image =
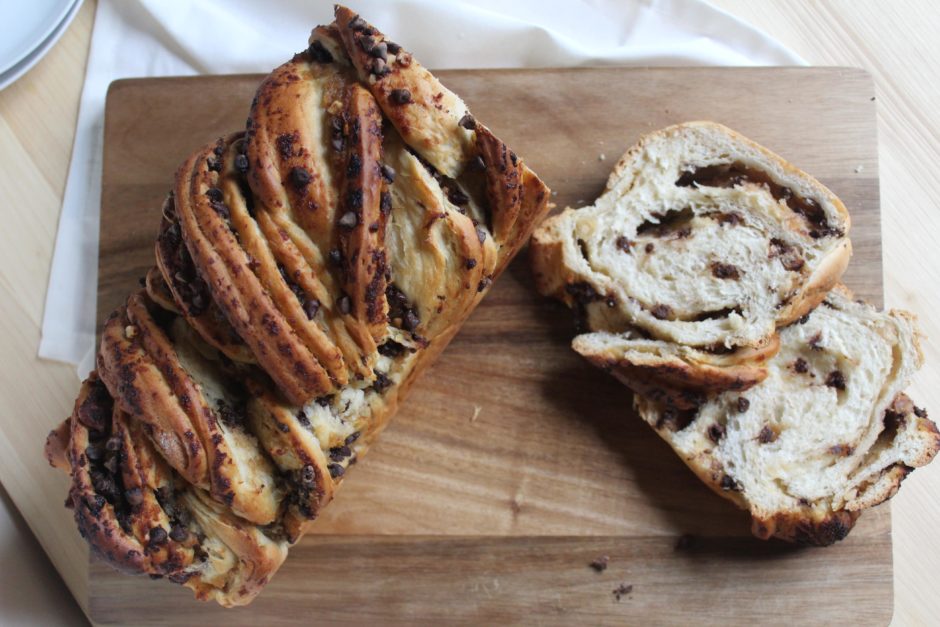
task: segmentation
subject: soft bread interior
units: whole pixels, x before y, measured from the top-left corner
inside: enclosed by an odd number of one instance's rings
[[[745,393],[728,392],[715,396],[686,417],[638,395],[636,401],[639,412],[704,480],[722,494],[750,510],[756,521],[769,521],[765,529],[781,516],[819,522],[839,511],[853,512],[888,498],[897,487],[895,465],[911,468],[929,462],[939,446],[936,428],[917,410],[908,416],[897,408],[897,398],[923,360],[913,319],[904,312],[879,312],[867,305],[852,301],[846,293],[837,289],[808,318],[780,330],[781,350],[768,363],[768,378]]]
[[[628,326],[638,327],[654,338],[699,347],[719,345],[727,348],[758,344],[777,328],[812,307],[844,270],[850,253],[848,214],[840,201],[815,179],[787,164],[776,155],[718,124],[699,122],[673,126],[646,137],[617,164],[603,193],[591,207],[567,211],[543,224],[534,237],[537,276],[542,290],[579,303],[586,308],[589,329],[619,332]]]

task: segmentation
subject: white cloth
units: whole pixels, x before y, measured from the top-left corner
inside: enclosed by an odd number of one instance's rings
[[[46,302],[39,356],[75,364],[81,378],[93,367],[102,141],[105,98],[108,85],[118,78],[146,76],[267,72],[304,47],[311,26],[332,21],[332,1],[315,0],[199,0],[99,0]],[[700,0],[588,0],[548,2],[541,0],[480,0],[447,2],[440,0],[348,0],[367,19],[415,54],[416,58],[431,69],[611,65],[804,65],[799,57],[768,36]]]

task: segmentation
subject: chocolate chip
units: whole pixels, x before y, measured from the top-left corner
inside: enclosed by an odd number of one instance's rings
[[[467,169],[471,171],[483,171],[486,169],[486,165],[481,155],[476,155],[468,164]]]
[[[392,54],[398,54],[401,50],[401,46],[396,43],[390,41],[386,41],[385,43],[387,47],[387,51]]]
[[[633,589],[633,585],[628,585],[621,583],[618,587],[613,590],[612,593],[615,597],[617,601],[620,601],[622,597],[631,594]]]
[[[216,158],[208,158],[207,161],[207,170],[214,172],[220,172],[222,168],[222,164],[220,159]]]
[[[169,536],[173,541],[178,542],[182,542],[186,540],[189,535],[188,530],[184,526],[176,524],[172,526],[170,531]]]
[[[602,572],[606,570],[608,566],[609,562],[609,556],[605,555],[596,557],[590,564],[590,567],[597,572]]]
[[[348,446],[358,440],[361,434],[358,430],[346,437],[344,444]]]
[[[396,172],[392,167],[386,164],[382,164],[380,167],[381,174],[387,183],[393,183],[395,179]]]
[[[627,237],[623,236],[619,236],[616,241],[615,244],[618,249],[624,252],[629,253],[631,252],[631,248],[633,244]]]
[[[927,409],[920,408],[916,406],[914,406],[913,411],[916,416],[922,418],[927,418],[928,414],[926,410]]]
[[[338,302],[338,306],[339,310],[342,315],[348,315],[351,310],[351,301],[349,296],[344,295],[339,298]]]
[[[471,269],[475,268],[477,264],[477,260],[475,259],[467,259],[465,263],[465,265],[467,269]]]
[[[467,113],[459,120],[458,125],[468,130],[475,130],[477,125],[475,119],[470,113]]]
[[[104,452],[101,448],[93,444],[89,444],[85,450],[85,454],[87,458],[93,461],[97,461],[103,458]]]
[[[249,167],[249,160],[245,154],[237,154],[234,159],[234,167],[239,173],[244,174],[248,171]]]
[[[381,59],[383,62],[387,60],[387,56],[388,48],[386,42],[377,42],[372,48],[369,52],[372,56]]]
[[[390,92],[390,97],[391,101],[395,104],[402,105],[407,104],[412,102],[412,96],[410,91],[406,89],[395,89]]]
[[[724,426],[720,424],[716,423],[710,426],[707,430],[707,434],[709,438],[716,444],[725,436],[726,430]]]
[[[347,164],[347,168],[346,172],[348,177],[355,177],[359,175],[361,171],[361,160],[358,154],[352,154],[349,156],[349,160]]]
[[[410,332],[416,331],[420,323],[419,318],[414,309],[409,309],[404,312],[403,320],[402,321],[404,329]]]
[[[342,136],[333,137],[331,141],[332,146],[336,151],[341,152],[345,146],[345,142]]]
[[[128,503],[132,506],[137,506],[144,502],[144,494],[140,488],[135,487],[124,491],[124,496]]]
[[[397,357],[404,353],[405,347],[401,344],[392,340],[388,340],[379,346],[377,350],[381,355],[392,358]]]
[[[747,398],[743,397],[739,397],[736,402],[738,413],[744,413],[748,410],[750,406],[750,402]]]
[[[846,380],[842,372],[838,370],[834,370],[828,374],[825,383],[828,387],[830,387],[841,390],[845,390],[846,384]]]
[[[311,320],[315,317],[319,309],[321,304],[319,300],[313,298],[309,298],[304,301],[302,306],[305,313],[308,319]]]
[[[149,544],[153,546],[159,546],[165,544],[167,541],[167,533],[161,526],[157,526],[150,529],[149,534]]]
[[[301,166],[295,166],[290,170],[289,177],[291,182],[296,188],[301,189],[305,188],[311,182],[311,176],[307,169]]]
[[[335,248],[330,250],[328,255],[330,263],[334,265],[341,265],[343,261],[343,257],[342,252],[338,249]]]
[[[477,291],[480,292],[484,291],[488,287],[493,280],[489,277],[483,277],[478,284]]]
[[[339,219],[338,223],[339,225],[350,229],[355,227],[358,223],[358,217],[355,211],[348,211]]]
[[[361,188],[355,188],[349,190],[347,197],[347,203],[349,208],[355,210],[361,209],[363,205],[363,192]]]
[[[209,199],[213,201],[220,202],[223,200],[223,193],[219,188],[213,187],[206,190],[206,195]]]
[[[392,206],[392,198],[390,193],[386,192],[382,192],[380,196],[380,210],[384,215],[388,215],[390,213]]]
[[[338,462],[343,460],[351,455],[351,449],[347,446],[343,445],[343,446],[331,448],[329,452],[331,460]]]
[[[655,248],[654,244],[652,243],[647,243],[644,250],[648,254],[653,252]]]
[[[340,465],[336,463],[331,463],[328,465],[328,469],[332,478],[342,477],[345,473],[345,469]]]
[[[485,230],[479,226],[475,228],[478,239],[481,244],[485,242],[487,235]]]
[[[371,53],[376,44],[374,39],[367,34],[364,36],[359,38],[358,42],[361,48],[367,53]]]
[[[315,40],[308,46],[308,53],[312,60],[318,63],[329,63],[334,60],[333,56],[327,48],[319,40]]]
[[[725,491],[735,491],[739,492],[743,490],[743,489],[737,481],[729,475],[725,474],[722,477],[720,484],[721,489]]]
[[[798,324],[802,325],[809,321],[810,316],[809,312],[798,319],[797,322]]]
[[[800,357],[794,361],[793,366],[794,369],[797,373],[804,374],[809,371],[809,366],[807,361],[804,358]]]
[[[653,306],[650,311],[653,316],[654,317],[660,320],[665,320],[669,319],[672,314],[672,309],[668,305],[662,304],[658,304]]]
[[[372,61],[371,68],[371,73],[378,77],[384,76],[390,73],[391,69],[387,65],[385,60],[381,58],[376,58]]]
[[[809,344],[812,350],[820,351],[824,349],[819,345],[822,339],[822,332],[820,331],[813,335],[809,340]]]
[[[850,445],[846,444],[837,444],[829,447],[829,453],[834,456],[847,456],[851,455],[854,451],[854,447]]]
[[[758,441],[763,444],[769,443],[775,441],[778,436],[777,432],[768,425],[764,425],[758,435]]]
[[[368,26],[366,22],[358,15],[357,15],[352,18],[348,24],[348,28],[354,31],[360,31],[366,29]]]
[[[721,279],[725,279],[738,280],[740,277],[740,270],[735,265],[721,262],[713,262],[711,265],[711,270],[714,277]]]

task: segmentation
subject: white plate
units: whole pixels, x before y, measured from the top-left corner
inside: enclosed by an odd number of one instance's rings
[[[32,68],[48,51],[58,40],[65,31],[76,15],[82,4],[82,0],[70,0],[68,10],[59,22],[51,30],[43,40],[39,41],[33,50],[29,52],[17,62],[0,73],[0,90],[8,86]],[[0,0],[1,7],[7,0]],[[23,0],[23,4],[28,4],[30,0]],[[4,9],[0,9],[1,16]]]
[[[23,60],[41,45],[63,20],[75,3],[75,0],[0,0],[0,24],[3,24],[3,34],[0,38],[0,73],[4,73]]]

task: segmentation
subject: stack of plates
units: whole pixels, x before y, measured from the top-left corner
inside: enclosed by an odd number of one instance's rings
[[[62,35],[80,8],[83,0],[0,0],[0,22],[4,34],[0,38],[0,89],[4,88],[19,78],[37,63]]]

